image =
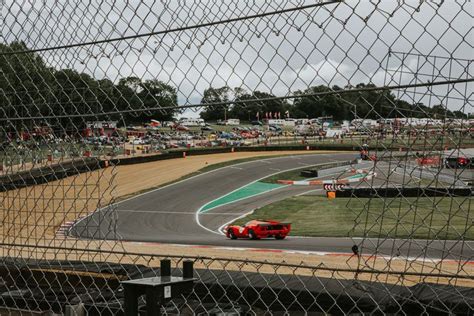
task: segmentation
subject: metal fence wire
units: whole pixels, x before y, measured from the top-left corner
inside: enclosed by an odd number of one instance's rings
[[[0,185],[1,250],[0,315],[69,314],[75,308],[88,315],[114,315],[125,313],[122,281],[160,275],[160,260],[171,259],[172,275],[180,276],[183,260],[192,260],[196,282],[191,292],[167,300],[160,312],[169,315],[465,314],[474,314],[474,216],[471,209],[473,175],[472,168],[474,140],[472,2],[467,0],[341,1],[306,0],[252,1],[228,0],[171,1],[165,0],[130,1],[4,0],[0,1]],[[137,244],[128,243],[118,227],[121,216],[114,203],[124,198],[120,166],[131,158],[142,162],[151,157],[180,157],[185,146],[189,152],[251,148],[263,144],[285,149],[301,147],[302,142],[313,148],[350,149],[370,148],[367,173],[377,175],[348,189],[346,208],[354,219],[346,235],[356,247],[339,256],[279,256],[244,260],[229,249],[229,257],[153,253]],[[252,143],[210,141],[202,131],[194,132],[192,145],[176,138],[177,133],[164,126],[178,116],[200,117],[209,122],[231,118],[243,121],[279,120],[291,117],[307,119],[319,117],[320,128],[268,133],[254,138]],[[327,125],[333,122],[351,121],[346,138],[328,137]],[[149,138],[147,145],[126,138],[125,129],[132,135]],[[132,127],[149,123],[148,134]],[[146,303],[141,297],[138,306],[144,312]],[[90,217],[97,210],[107,215]]]

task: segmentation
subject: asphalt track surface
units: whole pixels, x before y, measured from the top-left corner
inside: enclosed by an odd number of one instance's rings
[[[197,215],[198,210],[206,204],[224,195],[252,182],[283,171],[318,164],[339,161],[346,161],[356,158],[357,153],[339,153],[337,154],[321,154],[297,155],[251,161],[221,168],[136,196],[95,212],[89,216],[76,222],[69,232],[72,236],[89,239],[117,239],[128,241],[151,242],[196,245],[208,245],[224,247],[241,247],[306,251],[339,252],[349,253],[353,245],[363,242],[367,250],[377,249],[377,253],[389,255],[395,253],[401,256],[420,258],[473,258],[473,244],[453,241],[401,240],[344,238],[302,237],[290,236],[284,240],[265,239],[256,241],[252,240],[229,240],[218,232],[219,228],[241,215],[261,206],[298,194],[320,189],[316,187],[285,186],[270,192],[218,207]]]

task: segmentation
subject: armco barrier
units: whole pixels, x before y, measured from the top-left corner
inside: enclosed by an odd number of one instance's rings
[[[408,187],[406,188],[358,188],[346,189],[336,192],[336,198],[347,197],[372,198],[373,197],[390,197],[388,198],[397,197],[423,197],[462,196],[472,196],[472,188],[442,188],[428,187],[424,188],[418,187]]]
[[[171,153],[179,152],[181,157],[183,151],[187,152],[187,156],[198,155],[213,154],[220,153],[243,152],[268,151],[300,151],[307,150],[307,146],[299,145],[293,145],[289,146],[251,146],[229,147],[205,148],[201,148],[185,150],[179,149],[167,151]],[[357,147],[352,145],[328,144],[317,145],[309,146],[309,150],[357,150]]]
[[[128,165],[144,163],[152,162],[156,161],[172,159],[181,158],[183,157],[183,151],[174,151],[172,152],[162,153],[154,155],[140,156],[136,156],[124,158],[114,158],[109,160],[110,164],[113,165]]]
[[[0,177],[0,192],[26,187],[28,186],[46,183],[52,181],[59,180],[74,175],[99,169],[105,166],[105,162],[95,158],[82,158],[79,160],[73,160],[57,164],[33,169],[28,171],[24,171],[17,173],[4,175]]]

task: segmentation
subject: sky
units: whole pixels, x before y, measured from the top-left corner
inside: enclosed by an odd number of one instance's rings
[[[393,85],[472,78],[473,34],[472,3],[468,1],[391,1],[348,0],[342,3],[325,3],[329,1],[291,0],[282,1],[204,0],[196,1],[178,0],[116,1],[94,0],[85,1],[63,0],[22,1],[4,0],[0,41],[9,43],[14,40],[23,40],[31,49],[37,49],[159,31],[163,34],[39,53],[52,67],[59,69],[70,68],[85,72],[98,79],[107,78],[115,82],[124,77],[135,76],[144,79],[158,79],[178,88],[178,104],[199,104],[205,88],[227,86],[268,92],[278,96],[286,96],[315,85],[344,86],[362,83],[373,83],[377,85]],[[460,110],[466,113],[474,112],[472,99],[473,83],[431,88],[420,88],[394,92],[410,102],[422,102],[428,105],[445,104],[452,110]],[[300,10],[185,30],[179,28],[316,4],[323,5]],[[186,116],[198,116],[200,109],[182,114]]]

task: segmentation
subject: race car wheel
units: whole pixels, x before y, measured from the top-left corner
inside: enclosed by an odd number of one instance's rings
[[[237,237],[236,237],[234,232],[232,231],[234,230],[230,230],[229,233],[229,238],[233,240],[237,239]]]
[[[276,235],[275,238],[277,240],[281,240],[285,239],[286,236]]]
[[[248,234],[249,234],[250,239],[255,240],[259,239],[258,238],[254,231],[253,230],[249,230]]]

